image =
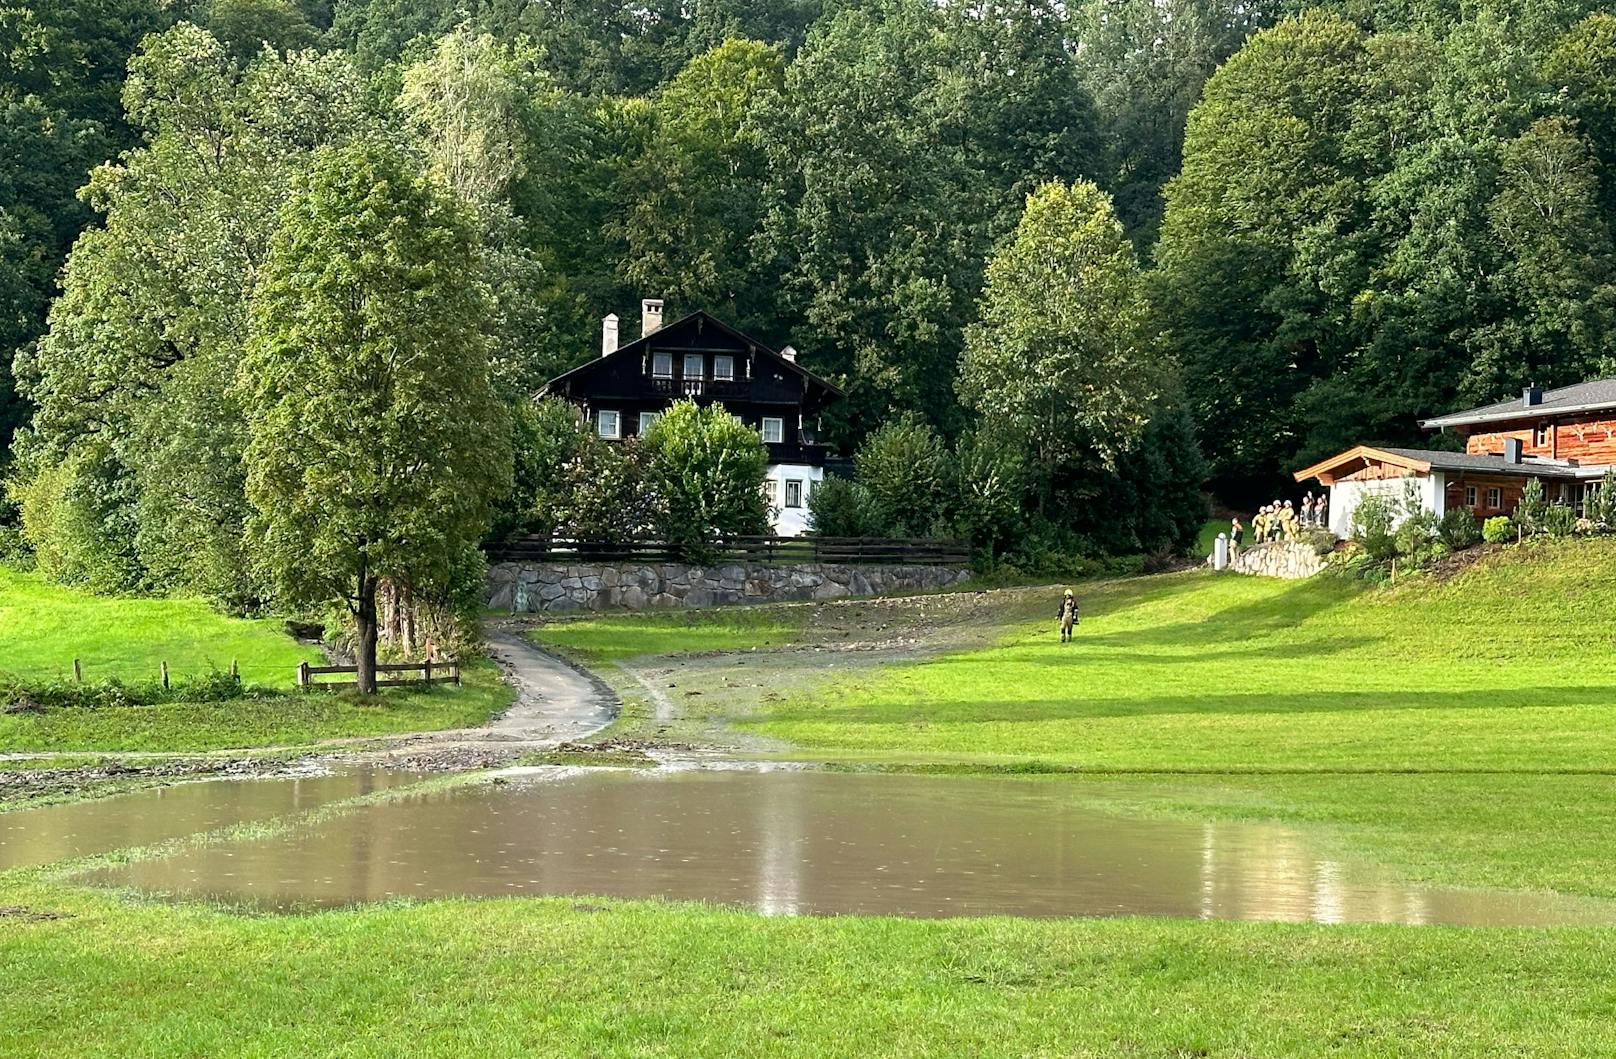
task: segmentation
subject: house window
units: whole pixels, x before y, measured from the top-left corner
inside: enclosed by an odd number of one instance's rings
[[[661,379],[671,379],[673,375],[673,354],[669,352],[653,352],[652,357],[652,371],[653,377]]]
[[[1497,487],[1487,489],[1487,509],[1492,510],[1502,510],[1502,495],[1501,488]]]
[[[1550,444],[1551,428],[1548,424],[1540,424],[1535,428],[1534,439],[1534,445],[1539,448],[1546,447]]]
[[[1477,487],[1473,486],[1464,486],[1464,503],[1466,507],[1474,508],[1477,506],[1478,492]]]
[[[779,444],[783,442],[783,418],[764,417],[762,421],[762,438],[765,443]]]
[[[764,480],[763,487],[764,495],[767,503],[772,510],[779,507],[779,482],[773,478]]]
[[[803,482],[799,480],[786,480],[785,485],[785,508],[801,508],[803,504]]]
[[[602,438],[617,439],[621,437],[620,415],[618,411],[599,410],[596,415],[597,434]]]
[[[734,357],[725,355],[714,356],[713,367],[713,379],[723,381],[734,381]]]
[[[661,413],[653,412],[640,412],[638,419],[638,433],[640,437],[646,436],[661,416]]]
[[[683,378],[689,380],[700,380],[703,376],[703,358],[701,354],[686,354],[683,359]]]

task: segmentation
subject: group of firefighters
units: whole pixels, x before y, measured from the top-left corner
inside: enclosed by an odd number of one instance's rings
[[[1299,511],[1289,500],[1262,506],[1252,520],[1253,542],[1258,544],[1273,541],[1296,540],[1303,530],[1328,526],[1328,497],[1322,493],[1316,497],[1310,491],[1302,500]],[[1231,523],[1230,541],[1231,551],[1237,553],[1244,540],[1245,528],[1240,519],[1236,516]]]

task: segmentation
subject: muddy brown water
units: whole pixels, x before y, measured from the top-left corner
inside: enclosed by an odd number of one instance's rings
[[[348,773],[254,779],[219,779],[185,782],[107,798],[0,813],[0,871],[145,846],[237,824],[266,821],[361,795],[418,781],[419,775],[387,771],[357,771]]]
[[[190,848],[172,856],[97,869],[79,877],[85,882],[262,909],[293,910],[391,899],[481,895],[588,895],[699,900],[750,907],[769,914],[831,914],[1083,916],[1133,915],[1283,921],[1542,925],[1616,923],[1616,904],[1543,895],[1424,888],[1401,884],[1323,857],[1298,833],[1276,826],[1186,822],[1112,815],[1082,807],[1059,779],[834,774],[821,772],[702,769],[643,772],[598,770],[402,794],[267,837]],[[218,825],[223,806],[201,798],[203,824]]]

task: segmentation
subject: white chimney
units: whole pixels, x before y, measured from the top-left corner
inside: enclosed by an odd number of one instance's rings
[[[664,303],[662,299],[643,299],[641,304],[642,312],[642,337],[650,334],[662,327]]]
[[[609,314],[603,318],[602,329],[602,357],[606,356],[616,351],[619,346],[619,317],[615,314]]]
[[[792,345],[786,345],[780,351],[782,356],[787,360],[794,363],[797,359],[797,351]]]

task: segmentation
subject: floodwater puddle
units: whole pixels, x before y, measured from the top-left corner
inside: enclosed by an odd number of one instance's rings
[[[78,876],[81,881],[261,909],[290,910],[391,899],[481,895],[596,895],[699,900],[750,907],[767,914],[829,914],[1085,916],[1133,915],[1279,921],[1548,925],[1616,923],[1616,903],[1527,894],[1417,887],[1374,877],[1321,856],[1296,831],[1269,825],[1186,822],[1112,815],[1078,805],[1069,785],[1057,779],[834,774],[807,770],[587,770],[552,773],[548,778],[403,793],[263,837],[191,847],[167,857],[99,868]],[[234,811],[220,803],[204,823],[221,824]],[[269,798],[274,782],[264,781],[243,798]],[[56,828],[43,814],[23,829]]]
[[[236,778],[187,781],[104,798],[0,813],[0,871],[49,863],[154,844],[238,824],[261,822],[419,780],[421,776],[397,771],[360,771],[246,779]]]

